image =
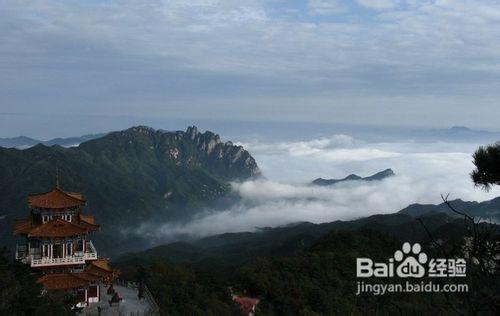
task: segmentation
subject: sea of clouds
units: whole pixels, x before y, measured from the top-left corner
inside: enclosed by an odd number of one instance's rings
[[[366,142],[345,134],[302,141],[268,142],[255,139],[240,144],[250,151],[257,161],[263,173],[264,178],[232,183],[232,189],[242,200],[228,209],[204,211],[187,223],[167,223],[153,229],[147,223],[137,229],[143,236],[146,231],[152,237],[172,239],[178,236],[201,237],[226,232],[252,231],[260,227],[278,226],[296,222],[306,221],[317,223],[339,220],[350,220],[374,214],[394,213],[413,203],[441,203],[441,194],[450,194],[451,199],[459,198],[465,200],[483,201],[499,196],[500,190],[496,189],[486,192],[474,186],[469,175],[473,169],[472,154],[480,144],[470,143],[402,141],[398,142]],[[327,187],[314,186],[309,183],[317,177],[330,178],[342,178],[352,173],[366,176],[391,167],[397,176],[374,182],[350,181]]]

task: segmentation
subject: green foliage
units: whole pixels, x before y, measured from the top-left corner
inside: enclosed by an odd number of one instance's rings
[[[495,306],[490,303],[495,300],[491,296],[497,288],[489,282],[483,282],[483,291],[489,295],[489,305],[484,305],[486,300],[466,302],[470,295],[466,293],[453,293],[449,295],[444,293],[388,293],[378,296],[366,293],[356,296],[358,280],[355,275],[356,257],[370,257],[376,261],[385,262],[402,244],[389,235],[368,230],[358,232],[344,232],[332,231],[302,255],[294,257],[273,257],[261,258],[250,264],[241,267],[235,283],[239,289],[244,289],[252,295],[261,297],[262,301],[257,308],[257,313],[264,315],[353,315],[376,314],[386,315],[399,314],[403,315],[424,314],[455,314],[459,311],[466,313],[480,312],[487,315],[495,315]],[[379,278],[364,280],[369,282],[384,283],[402,281]],[[454,282],[450,279],[438,280],[432,282]],[[475,287],[482,288],[476,278]]]
[[[35,277],[31,273],[29,267],[20,264],[16,262],[10,264],[7,258],[5,249],[0,249],[0,315],[59,315],[70,315],[74,314],[71,310],[72,302],[67,301],[67,305],[59,301],[50,299],[49,297],[42,295],[42,287],[36,281]]]
[[[484,147],[480,147],[473,155],[473,162],[476,167],[476,169],[472,172],[471,176],[473,180],[476,185],[484,187],[485,189],[489,189],[493,185],[500,185],[500,143]]]
[[[203,276],[209,276],[226,285],[232,285],[240,292],[262,298],[257,310],[260,315],[310,315],[379,314],[450,314],[461,310],[467,313],[493,314],[497,305],[500,278],[482,274],[471,264],[466,279],[432,279],[433,283],[464,282],[470,286],[469,294],[446,293],[387,293],[381,296],[364,293],[356,297],[358,279],[355,275],[356,257],[370,257],[376,261],[385,262],[400,248],[403,241],[420,242],[430,257],[463,257],[463,237],[466,230],[463,225],[463,220],[453,219],[443,214],[427,215],[421,218],[430,234],[442,241],[442,250],[447,251],[445,255],[431,245],[428,234],[417,220],[402,214],[379,215],[350,222],[338,222],[316,225],[308,223],[292,226],[264,230],[256,233],[224,234],[207,238],[191,243],[177,243],[154,248],[127,259],[121,263],[124,272],[133,264],[146,264],[157,260],[180,263],[191,268],[169,268],[169,278],[189,279],[190,286],[196,288],[205,282]],[[371,279],[367,282],[385,283],[400,282],[400,279]],[[163,291],[159,299],[176,294]],[[192,278],[186,278],[186,271],[196,271],[188,273]],[[149,281],[157,278],[149,276]]]

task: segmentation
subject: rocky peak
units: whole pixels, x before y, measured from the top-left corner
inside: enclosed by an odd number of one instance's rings
[[[186,133],[190,139],[194,140],[200,133],[199,132],[196,126],[192,125],[194,126],[189,126],[186,131]]]
[[[141,125],[139,126],[135,126],[129,129],[130,131],[139,133],[150,134],[155,132],[156,131],[152,128],[147,126],[143,126]]]
[[[90,143],[85,144],[82,148],[91,151],[98,147],[102,148],[119,147],[118,144],[122,144],[123,148],[129,148],[128,154],[132,152],[142,160],[155,159],[171,161],[177,166],[186,168],[204,168],[220,178],[229,180],[244,179],[260,174],[260,171],[253,157],[242,146],[236,146],[231,142],[222,143],[219,135],[208,131],[200,132],[196,126],[190,126],[184,131],[174,131],[176,132],[158,130],[145,126],[137,126],[118,133],[113,133],[108,137],[104,137],[100,140],[96,140],[94,144],[102,143],[102,146],[94,146]]]

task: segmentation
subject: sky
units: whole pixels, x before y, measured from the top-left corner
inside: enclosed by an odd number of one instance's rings
[[[333,0],[272,0],[70,1],[0,1],[0,137],[23,135],[46,137],[71,136],[155,120],[181,120],[195,123],[203,120],[272,121],[393,126],[448,127],[456,124],[473,127],[496,128],[500,110],[498,103],[500,86],[500,0],[357,0],[353,1]]]

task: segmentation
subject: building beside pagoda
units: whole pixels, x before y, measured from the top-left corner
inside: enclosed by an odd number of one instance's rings
[[[16,221],[14,225],[14,233],[23,237],[23,243],[16,246],[16,259],[28,265],[42,276],[38,280],[49,294],[63,294],[70,293],[76,298],[78,307],[83,307],[91,303],[101,301],[100,285],[111,283],[118,273],[108,265],[108,260],[99,258],[97,251],[90,238],[91,234],[99,230],[100,226],[96,224],[93,216],[83,214],[83,209],[86,204],[86,200],[81,193],[66,192],[61,189],[58,184],[50,191],[40,194],[29,194],[28,199],[30,214],[28,218]]]

